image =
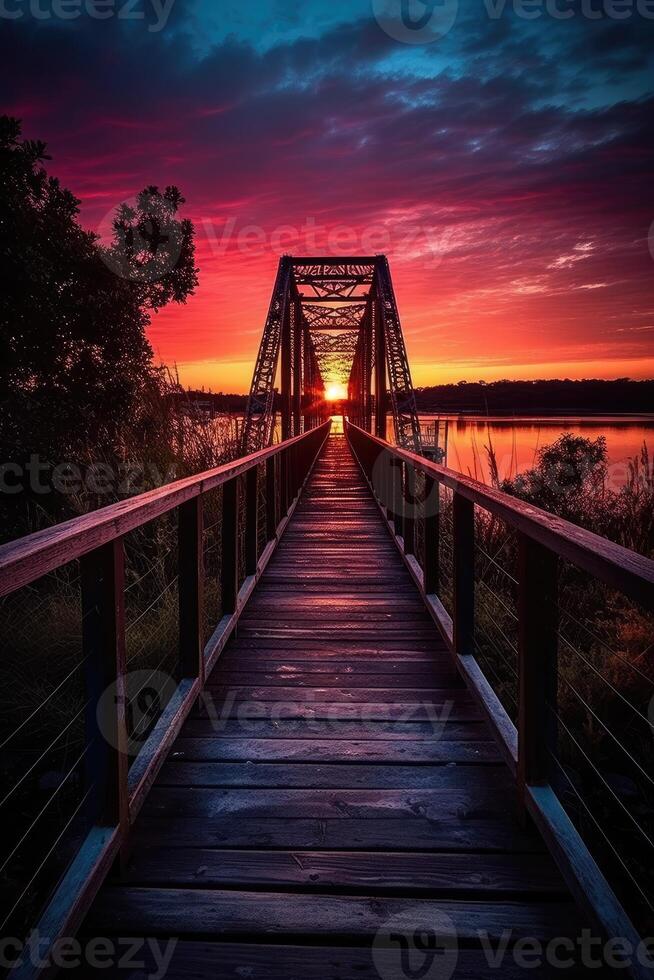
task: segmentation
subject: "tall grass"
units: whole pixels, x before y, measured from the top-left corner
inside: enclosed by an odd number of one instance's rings
[[[618,591],[609,588],[563,560],[559,571],[558,675],[556,705],[552,705],[552,783],[620,895],[645,930],[654,926],[654,774],[651,763],[654,709],[654,618]],[[538,451],[534,469],[500,481],[492,441],[486,448],[493,485],[649,557],[654,557],[654,478],[647,445],[630,464],[628,482],[617,491],[610,486],[605,443],[567,435]],[[477,657],[510,716],[517,718],[517,542],[510,528],[481,510],[476,512],[477,555],[475,572]]]
[[[3,788],[0,805],[0,908],[13,913],[9,927],[17,936],[30,925],[84,833],[90,817],[84,800],[93,777],[84,758],[87,690],[86,667],[83,650],[79,563],[75,561],[12,595],[0,599],[0,746],[0,775]],[[3,536],[15,537],[85,513],[184,476],[203,471],[236,458],[240,452],[235,418],[227,416],[210,417],[184,394],[175,376],[161,374],[157,385],[151,388],[135,422],[111,452],[82,441],[72,462],[84,478],[72,491],[3,502]],[[178,658],[177,526],[175,513],[162,516],[125,536],[125,591],[128,676],[144,670],[146,676],[157,670],[176,678]],[[213,542],[219,545],[222,505],[220,491],[213,494],[211,517]],[[220,596],[215,573],[208,584],[208,617],[220,618]],[[139,731],[146,736],[157,716],[153,715]],[[22,836],[35,819],[35,830],[23,843]],[[65,837],[49,852],[65,827]],[[101,486],[97,480],[99,472],[106,477]]]

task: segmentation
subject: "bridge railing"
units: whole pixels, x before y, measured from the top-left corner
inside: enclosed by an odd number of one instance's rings
[[[654,672],[649,669],[654,631],[654,562],[541,509],[375,437],[347,422],[346,435],[409,569],[455,657],[457,668],[479,701],[516,776],[519,814],[533,818],[558,860],[573,891],[606,934],[639,941],[631,920],[651,924],[654,855],[652,737],[654,733]],[[610,615],[624,618],[626,635],[641,630],[641,656],[629,658],[615,649],[606,654],[597,636]],[[583,650],[567,628],[570,619],[593,637]],[[583,604],[598,613],[599,625],[580,611]]]
[[[2,701],[7,710],[0,737],[4,783],[0,801],[2,892],[0,933],[22,939],[21,929],[38,926],[42,953],[59,937],[71,935],[112,864],[126,857],[130,828],[169,750],[283,532],[331,427],[328,422],[303,434],[230,463],[125,500],[0,547],[0,616],[2,620]],[[165,658],[129,656],[130,646],[152,613],[169,624],[157,647]],[[74,636],[75,656],[58,669],[59,630],[62,620]],[[46,617],[47,641],[35,652],[29,629]],[[135,535],[142,552],[138,569],[129,566]],[[37,966],[28,963],[13,972],[22,978],[38,974]],[[36,695],[25,709],[19,680]],[[165,549],[154,548],[163,521],[166,525]],[[67,615],[61,616],[61,585],[65,578]],[[142,596],[139,605],[129,614],[134,595]],[[143,590],[155,577],[155,594]],[[31,601],[12,607],[27,592]]]

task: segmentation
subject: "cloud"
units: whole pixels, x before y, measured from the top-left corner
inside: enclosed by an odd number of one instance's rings
[[[286,26],[293,40],[265,36],[256,45],[243,29],[237,38],[222,25],[220,41],[197,46],[197,23],[182,4],[166,32],[157,35],[114,20],[41,25],[26,20],[3,23],[0,46],[6,77],[5,106],[23,116],[26,136],[47,139],[54,159],[50,168],[82,201],[83,223],[94,228],[117,203],[148,183],[179,184],[198,230],[201,288],[185,308],[163,310],[152,327],[152,340],[161,357],[172,360],[209,365],[206,382],[229,389],[228,364],[252,361],[265,315],[278,254],[285,240],[297,251],[343,227],[358,246],[377,228],[385,231],[411,354],[422,360],[439,357],[439,332],[455,321],[447,356],[459,364],[473,356],[523,364],[526,351],[547,362],[572,341],[602,358],[602,336],[619,318],[626,331],[651,294],[653,267],[645,238],[654,213],[652,128],[654,100],[646,89],[611,102],[605,80],[618,62],[606,52],[608,29],[542,24],[538,35],[529,24],[465,17],[441,43],[410,53],[382,32],[371,18],[338,22],[306,36],[306,19],[292,18]],[[622,79],[636,77],[645,51],[623,59]],[[247,228],[261,230],[263,246],[243,248]],[[614,34],[629,51],[639,44],[636,30]],[[589,50],[580,51],[582,29],[589,31]],[[634,358],[635,340],[624,353]]]

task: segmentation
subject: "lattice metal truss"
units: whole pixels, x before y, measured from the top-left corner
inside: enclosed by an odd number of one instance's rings
[[[387,407],[392,413],[396,443],[419,452],[421,448],[419,424],[407,355],[386,256],[343,258],[301,258],[284,256],[281,260],[254,372],[243,433],[243,450],[250,453],[271,443],[273,437],[276,402],[275,377],[280,369],[281,432],[283,439],[321,423],[334,409],[325,402],[325,384],[336,382],[347,386],[348,396],[342,408],[354,422],[371,431],[385,438]]]

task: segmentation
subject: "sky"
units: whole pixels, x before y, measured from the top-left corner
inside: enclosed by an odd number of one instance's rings
[[[50,0],[3,0],[0,16],[0,57],[4,79],[1,111],[21,117],[25,136],[48,141],[51,170],[81,200],[81,221],[88,229],[101,230],[117,206],[149,184],[177,184],[187,200],[183,212],[195,222],[200,286],[184,306],[170,306],[154,316],[149,336],[157,360],[177,366],[182,382],[219,391],[247,391],[280,254],[388,254],[415,385],[478,379],[557,377],[654,377],[654,1],[644,0],[435,0],[437,4],[395,0]]]

